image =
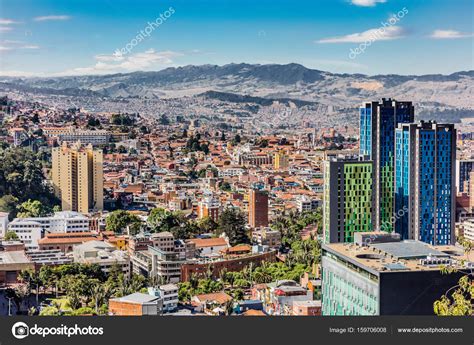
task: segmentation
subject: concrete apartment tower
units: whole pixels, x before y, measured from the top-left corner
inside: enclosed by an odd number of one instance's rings
[[[52,149],[52,178],[55,194],[61,199],[63,211],[75,211],[83,213],[87,213],[91,210],[103,210],[103,155],[102,150],[93,149],[92,145],[84,146],[78,142],[68,146],[67,142],[58,147]]]
[[[249,223],[252,228],[263,227],[267,227],[269,223],[268,216],[268,196],[267,192],[254,189],[249,190]]]

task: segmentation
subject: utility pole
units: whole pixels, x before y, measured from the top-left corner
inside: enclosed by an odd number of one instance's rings
[[[11,299],[14,297],[6,297],[8,300],[8,316],[11,316]]]

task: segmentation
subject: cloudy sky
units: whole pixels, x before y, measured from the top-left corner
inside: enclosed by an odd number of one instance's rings
[[[452,73],[457,71],[474,69],[474,28],[473,21],[474,1],[470,0],[272,0],[187,0],[132,0],[2,0],[0,7],[0,75],[21,76],[47,76],[122,73],[140,70],[158,70],[168,67],[192,64],[261,63],[300,63],[308,67],[335,72],[374,74],[407,74]]]

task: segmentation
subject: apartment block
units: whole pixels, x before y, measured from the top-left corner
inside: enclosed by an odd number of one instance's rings
[[[103,155],[101,150],[93,149],[92,145],[82,146],[79,142],[69,146],[66,142],[59,147],[53,148],[52,153],[52,179],[55,192],[57,196],[61,199],[63,211],[77,211],[83,213],[87,213],[91,210],[103,210]]]
[[[396,231],[405,239],[414,239],[435,245],[448,244],[453,244],[455,240],[454,230],[455,226],[455,177],[456,131],[453,124],[438,124],[434,122],[422,122],[418,124],[400,124],[396,130],[396,174],[395,181]]]
[[[373,162],[365,160],[362,156],[357,157],[345,156],[333,157],[324,162],[323,222],[324,238],[325,243],[353,242],[355,232],[361,232],[372,231],[373,223]]]

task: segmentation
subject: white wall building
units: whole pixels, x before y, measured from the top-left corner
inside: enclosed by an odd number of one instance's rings
[[[8,231],[13,232],[17,235],[20,241],[24,243],[27,250],[32,250],[39,249],[38,241],[43,237],[44,233],[44,228],[42,224],[38,222],[26,219],[16,218],[8,225]]]
[[[47,217],[40,217],[18,218],[14,220],[29,221],[35,222],[40,224],[46,233],[64,233],[85,232],[89,232],[89,218],[80,213],[72,211],[63,211],[61,212],[56,212],[53,216]]]
[[[469,219],[465,221],[462,224],[464,232],[464,236],[466,239],[474,242],[474,219]]]

